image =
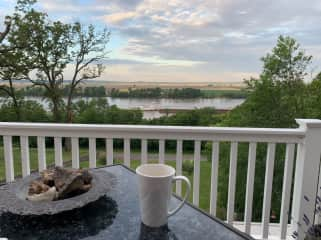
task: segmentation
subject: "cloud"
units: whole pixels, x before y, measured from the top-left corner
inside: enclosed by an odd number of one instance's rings
[[[107,15],[103,17],[106,22],[113,24],[119,24],[127,20],[131,20],[132,19],[136,16],[136,13],[134,12],[121,12],[119,13],[115,13]]]
[[[192,67],[180,67],[148,65],[131,65],[121,64],[119,65],[115,65],[108,67],[101,79],[112,81],[132,81],[155,82],[196,82],[194,81],[203,82],[227,82],[225,81],[240,83],[238,82],[242,82],[243,78],[247,78],[251,76],[255,76],[258,75],[254,72],[220,72],[216,74],[212,74],[211,72],[201,71],[196,70]]]
[[[298,0],[190,0],[174,0],[168,1],[158,0],[40,0],[38,6],[46,11],[52,16],[69,21],[80,20],[87,23],[106,24],[112,31],[113,60],[108,71],[113,71],[114,77],[119,74],[124,78],[132,79],[139,73],[143,78],[160,79],[170,78],[174,80],[191,79],[222,79],[229,81],[241,80],[249,74],[257,74],[261,69],[260,57],[264,56],[276,43],[277,37],[281,34],[289,35],[297,39],[306,50],[308,54],[314,55],[314,65],[321,65],[321,24],[321,2],[317,0],[309,0],[309,2]],[[167,73],[173,74],[171,78]],[[115,67],[119,70],[111,70]]]
[[[312,0],[307,4],[301,1],[290,1],[286,0],[274,1],[267,0],[253,1],[246,0],[188,1],[177,0],[168,2],[159,0],[146,0],[137,5],[135,12],[135,18],[117,25],[118,31],[128,38],[128,44],[122,49],[122,53],[134,56],[155,57],[163,59],[180,60],[214,63],[221,69],[232,71],[259,71],[261,64],[259,60],[265,54],[275,45],[277,37],[282,34],[290,35],[298,39],[305,48],[309,48],[312,41],[321,43],[321,36],[317,33],[321,32],[320,20],[321,12],[320,1]]]

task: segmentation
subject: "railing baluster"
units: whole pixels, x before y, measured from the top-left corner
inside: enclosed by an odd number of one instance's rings
[[[237,167],[237,158],[238,144],[237,142],[233,142],[231,143],[230,154],[230,160],[229,179],[228,194],[227,213],[227,222],[228,224],[232,224],[234,219],[234,212],[235,192],[236,173]]]
[[[281,239],[286,239],[288,221],[289,219],[289,213],[288,215],[290,202],[291,186],[293,173],[293,169],[294,155],[295,145],[293,144],[287,144],[286,147],[286,155],[285,160],[284,175],[283,182],[282,199],[281,210],[280,221],[280,225],[281,231],[280,235]]]
[[[29,145],[28,136],[20,136],[21,153],[22,171],[22,176],[25,177],[29,175],[30,175],[30,162],[29,149]]]
[[[178,175],[182,175],[182,170],[183,152],[183,144],[182,140],[177,140],[176,158],[176,174]],[[180,196],[182,195],[182,186],[181,181],[176,181],[176,194]]]
[[[199,141],[195,141],[194,146],[194,168],[193,187],[193,204],[197,206],[199,205],[199,197],[200,175],[200,161],[201,155],[200,157],[201,149],[201,142]]]
[[[71,138],[72,150],[72,168],[79,169],[80,166],[79,159],[80,161],[79,156],[79,138],[73,137],[75,138]]]
[[[106,153],[107,151],[106,158],[107,158],[106,161],[107,165],[112,165],[113,163],[113,139],[106,139]]]
[[[264,193],[263,203],[262,224],[262,236],[263,240],[268,238],[268,234],[270,217],[271,198],[272,192],[272,188],[273,176],[274,166],[275,152],[276,144],[274,143],[269,143],[268,146],[266,164],[265,182]]]
[[[96,168],[96,139],[94,138],[89,138],[89,167],[92,168]]]
[[[124,139],[124,162],[125,166],[130,167],[130,153],[131,155],[130,150],[130,139]]]
[[[218,180],[218,176],[219,156],[219,143],[217,142],[213,142],[212,145],[212,157],[211,162],[212,160],[211,169],[211,186],[210,205],[210,214],[216,216],[217,198],[217,192]]]
[[[247,175],[246,194],[245,211],[245,215],[244,219],[245,223],[245,232],[249,234],[250,234],[251,228],[253,200],[254,182],[255,177],[255,173],[256,155],[257,143],[253,142],[249,143],[248,164]]]
[[[37,139],[37,143],[38,161],[38,166],[39,172],[45,170],[47,168],[46,163],[46,150],[45,141],[45,137],[41,136],[38,136]]]
[[[14,172],[13,157],[12,140],[12,136],[3,136],[4,144],[4,150],[5,164],[6,178],[6,182],[9,182],[14,181]]]
[[[161,139],[160,141],[159,139],[159,163],[164,163],[165,161],[165,140]],[[177,182],[179,182],[178,180]]]
[[[142,139],[141,142],[141,162],[142,164],[146,164],[147,162],[148,153],[147,152],[147,141],[146,139]]]
[[[61,137],[54,137],[54,141],[55,155],[55,166],[61,166],[62,168],[63,164],[62,147],[62,141]]]

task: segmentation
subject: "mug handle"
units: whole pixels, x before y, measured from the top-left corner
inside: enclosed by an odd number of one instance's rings
[[[173,215],[181,209],[185,203],[189,195],[191,189],[191,185],[189,179],[187,177],[183,176],[174,176],[172,181],[175,182],[179,180],[181,180],[185,182],[187,186],[187,187],[184,198],[183,199],[183,200],[175,209],[168,212],[168,217],[172,216]]]

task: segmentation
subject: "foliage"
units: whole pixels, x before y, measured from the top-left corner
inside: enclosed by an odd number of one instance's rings
[[[246,100],[242,105],[231,111],[226,120],[223,121],[222,125],[231,126],[272,127],[293,127],[296,125],[294,120],[299,117],[302,118],[306,117],[306,100],[307,95],[306,86],[303,81],[307,74],[307,68],[311,61],[311,56],[305,55],[305,51],[301,50],[299,45],[293,38],[280,36],[276,46],[269,54],[262,58],[263,64],[263,69],[259,79],[252,78],[247,81],[249,94]]]
[[[109,92],[110,97],[129,98],[127,97],[134,98],[171,98],[175,99],[184,98],[216,98],[220,97],[231,98],[246,98],[248,92],[243,90],[202,90],[194,88],[184,88],[178,89],[180,88],[168,89],[155,88],[133,89],[131,88],[127,91],[122,91],[118,89],[112,88]]]
[[[182,166],[182,170],[189,175],[193,175],[192,174],[194,171],[194,161],[189,160],[185,160],[184,162],[183,160]]]
[[[57,122],[67,120],[69,123],[72,119],[72,99],[77,88],[84,80],[96,78],[100,76],[104,69],[103,65],[99,61],[103,60],[107,55],[106,46],[109,40],[109,33],[105,28],[102,32],[98,32],[92,24],[86,28],[77,22],[72,24],[66,24],[60,21],[51,21],[45,13],[35,11],[34,9],[28,9],[26,4],[31,4],[36,1],[25,1],[21,1],[16,8],[26,13],[23,17],[18,14],[15,15],[8,39],[8,41],[18,47],[14,48],[28,60],[33,65],[29,65],[24,75],[36,86],[40,86],[45,89],[45,96],[50,102],[52,107],[53,119]],[[68,90],[66,106],[62,103],[64,76],[65,70],[69,64],[73,69],[73,76],[71,80],[68,84]],[[65,106],[67,116],[63,116],[64,111]],[[15,54],[13,59],[17,59]],[[13,67],[13,64],[8,64]]]
[[[201,90],[202,97],[207,98],[237,98],[235,99],[242,98],[246,98],[248,94],[248,92],[242,89],[240,90]]]
[[[175,99],[184,98],[198,98],[203,96],[203,95],[200,89],[191,88],[187,88],[177,89],[179,88],[171,89],[151,88],[135,89],[129,88],[128,91],[121,91],[117,89],[113,88],[109,93],[111,97],[130,98],[171,98]]]
[[[263,69],[261,75],[269,77],[274,82],[287,82],[288,84],[299,81],[303,81],[305,76],[309,73],[306,72],[308,66],[311,62],[313,56],[306,55],[304,50],[302,50],[296,40],[288,36],[280,36],[277,41],[277,45],[273,48],[271,53],[269,53],[261,59],[263,63]]]
[[[25,101],[20,99],[19,101],[19,105],[21,108],[21,114],[19,119],[18,119],[16,114],[14,105],[12,101],[7,101],[3,103],[2,104],[0,108],[0,122],[15,122],[19,121],[28,122],[45,122],[49,121],[49,116],[45,110],[44,109],[42,105],[35,101],[30,101],[32,100]]]
[[[46,14],[34,11],[16,23],[15,31],[12,31],[13,41],[20,45],[24,42],[28,42],[28,47],[24,49],[25,54],[33,63],[33,70],[36,74],[28,77],[33,84],[44,87],[46,90],[45,97],[50,100],[54,117],[54,121],[61,121],[61,88],[63,81],[63,72],[69,61],[68,48],[70,45],[70,26],[59,21],[53,22],[49,21]]]
[[[177,88],[173,89],[168,89],[164,90],[162,96],[168,98],[198,98],[202,97],[202,93],[200,89],[188,88],[184,88],[180,89]]]
[[[216,112],[214,108],[201,108],[183,112],[177,112],[177,113],[173,115],[165,116],[155,119],[151,119],[148,123],[148,124],[159,125],[171,125],[176,126],[174,125],[189,126],[207,126],[216,124],[217,117],[216,116]]]
[[[121,91],[117,89],[113,88],[112,88],[109,93],[111,97],[130,98],[160,98],[161,96],[161,88],[153,88],[135,89],[129,88],[128,91]]]
[[[106,94],[105,87],[101,86],[94,86],[92,87],[79,87],[74,90],[73,95],[76,97],[106,97]],[[16,89],[16,93],[17,91],[22,96],[41,97],[45,95],[46,90],[40,87],[31,86],[27,86],[27,87],[20,89]],[[62,93],[63,97],[67,97],[69,93],[70,89],[71,88],[67,85],[62,88]]]
[[[307,87],[307,91],[309,95],[305,100],[307,102],[306,107],[306,111],[308,115],[310,118],[314,118],[321,119],[321,73],[319,73]]]
[[[88,97],[106,97],[106,92],[105,87],[101,86],[96,86],[98,87],[90,87],[80,88],[81,90],[81,96]]]
[[[86,28],[78,22],[75,22],[71,27],[71,44],[69,52],[70,59],[69,63],[73,63],[75,67],[72,79],[69,85],[69,92],[67,100],[66,110],[67,114],[67,122],[72,122],[73,115],[72,108],[72,100],[74,93],[78,86],[86,80],[93,79],[100,77],[103,72],[105,68],[101,62],[103,60],[107,57],[106,45],[109,41],[110,33],[105,27],[102,32],[97,31],[93,25],[90,25]]]
[[[12,100],[14,111],[18,120],[21,118],[21,107],[19,104],[19,99],[20,97],[15,88],[13,81],[18,80],[25,79],[32,67],[33,63],[26,55],[24,50],[26,49],[28,43],[21,41],[17,41],[15,40],[21,36],[16,36],[17,29],[19,24],[29,17],[34,14],[32,9],[30,9],[34,1],[32,0],[19,0],[16,7],[16,10],[12,16],[6,16],[5,21],[6,28],[4,32],[0,34],[0,79],[4,82],[0,87],[0,92],[4,95],[8,97]],[[6,41],[3,40],[6,38]]]
[[[82,100],[78,101],[74,106],[75,116],[75,122],[82,123],[98,123],[131,124],[138,124],[142,122],[143,114],[141,110],[131,110],[119,109],[116,105],[109,106],[105,98],[97,98],[99,99],[94,99],[90,101],[86,101]]]
[[[248,84],[248,97],[244,103],[227,114],[226,117],[219,125],[224,126],[259,127],[279,127],[287,128],[296,126],[295,118],[302,118],[311,116],[310,109],[314,109],[313,114],[317,115],[317,107],[310,107],[319,101],[320,96],[318,79],[315,79],[311,85],[305,85],[304,80],[307,75],[307,69],[311,61],[311,56],[306,55],[295,40],[289,37],[280,36],[276,46],[271,52],[262,58],[263,64],[262,73],[258,79],[251,78],[245,82]],[[260,220],[263,200],[265,168],[267,145],[259,143],[257,147],[253,202],[253,221]],[[236,213],[244,213],[247,167],[248,144],[241,143],[238,147],[238,157],[237,170],[236,191],[235,196],[237,200],[235,207]],[[279,219],[282,188],[282,179],[284,166],[285,146],[279,143],[276,149],[271,210],[275,219]],[[221,143],[220,150],[219,181],[219,188],[222,193],[218,199],[219,208],[226,206],[227,198],[229,167],[229,143]],[[211,149],[211,145],[206,145],[210,154]],[[243,216],[238,214],[238,219],[243,219]]]

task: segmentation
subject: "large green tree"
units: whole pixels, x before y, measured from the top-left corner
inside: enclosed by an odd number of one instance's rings
[[[108,52],[106,47],[109,40],[110,33],[105,27],[102,31],[98,31],[93,25],[89,25],[87,28],[79,23],[77,22],[73,24],[71,31],[71,47],[69,50],[70,62],[73,66],[73,75],[70,84],[67,85],[69,90],[67,96],[67,100],[66,111],[67,115],[66,118],[67,122],[71,123],[73,119],[72,102],[73,97],[78,86],[86,80],[94,79],[100,77],[105,68],[102,62],[107,56]]]
[[[29,46],[25,51],[26,55],[31,59],[34,64],[34,71],[29,74],[30,81],[36,86],[42,86],[45,90],[45,97],[49,100],[53,116],[53,120],[57,122],[64,121],[72,122],[72,99],[76,89],[83,81],[99,77],[104,69],[101,61],[105,59],[107,54],[106,47],[109,40],[109,33],[105,28],[102,32],[96,30],[91,24],[87,29],[79,23],[70,24],[66,24],[59,21],[50,21],[46,14],[41,13],[32,15],[31,14],[29,19],[25,18],[24,21],[19,22],[19,27],[15,35],[24,37],[16,41],[27,41]],[[67,85],[69,91],[68,93],[67,106],[65,106],[63,99],[63,91],[64,85]],[[67,68],[73,72],[73,75],[70,82],[66,82],[65,73]],[[33,23],[26,27],[26,21]]]
[[[28,46],[26,41],[17,41],[20,37],[20,27],[17,26],[26,19],[35,13],[31,6],[36,1],[32,0],[19,0],[16,7],[13,16],[5,16],[5,25],[6,27],[4,32],[0,33],[0,79],[4,82],[0,86],[0,91],[6,95],[12,102],[13,109],[16,115],[16,120],[21,120],[21,104],[22,100],[17,93],[14,82],[22,79],[26,79],[29,72],[33,69],[33,64],[30,60],[26,55],[24,51]]]
[[[308,73],[308,67],[312,60],[312,56],[308,55],[300,47],[294,38],[280,36],[275,47],[266,56],[261,59],[263,63],[263,68],[259,78],[252,78],[246,81],[248,87],[249,95],[244,103],[232,111],[224,122],[224,125],[233,126],[274,127],[291,127],[295,126],[295,117],[305,117],[305,106],[306,88],[304,81]]]
[[[306,105],[307,87],[304,81],[308,73],[308,68],[312,58],[304,52],[299,45],[293,38],[280,36],[275,47],[266,56],[262,58],[263,68],[259,78],[253,78],[247,81],[249,95],[244,103],[230,112],[221,124],[225,126],[264,127],[296,127],[295,118],[306,116]],[[261,220],[261,212],[263,201],[264,177],[267,149],[266,144],[259,143],[257,148],[253,207],[253,220]],[[237,170],[237,175],[236,198],[238,201],[235,207],[237,213],[243,213],[245,204],[244,194],[246,183],[246,175],[248,160],[248,144],[241,143],[239,147]],[[273,182],[273,191],[271,208],[277,218],[280,209],[285,152],[285,146],[279,143],[276,149],[275,166]],[[220,172],[219,181],[221,189],[221,194],[218,199],[218,203],[221,208],[226,207],[227,195],[227,188],[229,165],[229,144],[223,143],[220,153]],[[320,85],[316,79],[314,84],[316,90]],[[240,219],[242,219],[242,214],[240,214]]]

